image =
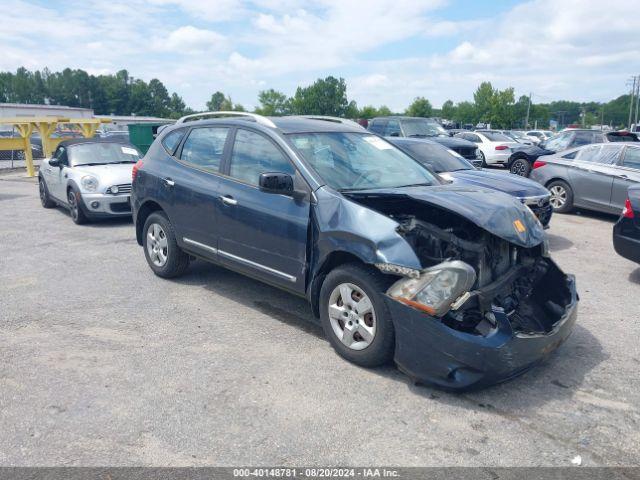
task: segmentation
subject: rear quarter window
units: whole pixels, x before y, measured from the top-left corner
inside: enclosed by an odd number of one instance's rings
[[[185,129],[180,129],[171,132],[164,136],[161,142],[166,151],[171,155],[173,155],[185,132]]]

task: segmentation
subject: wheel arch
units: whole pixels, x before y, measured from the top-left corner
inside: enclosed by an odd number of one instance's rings
[[[136,227],[136,238],[137,242],[141,247],[143,244],[143,234],[142,230],[147,219],[151,214],[157,211],[160,211],[166,214],[163,208],[156,202],[152,200],[148,200],[143,203],[137,211],[135,229]]]
[[[342,265],[353,263],[364,265],[372,265],[363,259],[355,254],[344,250],[338,250],[329,253],[318,267],[309,288],[309,299],[311,306],[313,315],[318,319],[320,318],[319,301],[320,291],[325,278],[329,272]]]

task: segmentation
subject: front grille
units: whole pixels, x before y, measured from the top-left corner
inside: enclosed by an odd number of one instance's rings
[[[118,194],[127,194],[131,193],[131,188],[132,188],[131,184],[119,184],[121,185],[117,185],[109,187],[106,191],[107,194],[113,194],[115,193],[113,191],[114,187],[117,187],[117,193],[114,194]]]
[[[477,149],[474,147],[454,147],[453,150],[455,151],[466,159],[469,160],[473,160],[477,159],[476,152]]]

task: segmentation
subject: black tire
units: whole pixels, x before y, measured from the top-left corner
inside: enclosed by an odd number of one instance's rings
[[[56,203],[50,198],[47,186],[45,180],[41,177],[39,177],[39,194],[41,202],[42,207],[47,208],[51,208],[55,207]]]
[[[390,314],[382,296],[394,280],[373,268],[358,264],[347,264],[336,268],[327,275],[321,287],[319,304],[321,321],[325,334],[335,351],[344,358],[358,365],[365,367],[374,367],[389,363],[393,358],[395,342],[395,334]],[[334,331],[329,314],[330,297],[333,291],[340,285],[347,283],[354,285],[363,291],[371,301],[375,315],[375,334],[370,344],[361,350],[355,350],[345,345]]]
[[[517,158],[512,161],[509,168],[511,173],[519,176],[528,177],[530,173],[531,169],[531,165],[529,161],[525,158]]]
[[[488,167],[488,165],[486,161],[486,158],[484,154],[481,150],[478,149],[479,158],[481,162],[482,167],[484,168]]]
[[[183,274],[189,266],[190,258],[188,254],[181,250],[177,243],[174,229],[171,223],[167,217],[163,212],[153,212],[146,220],[143,229],[143,247],[146,259],[150,267],[155,274],[163,278],[172,278],[177,277]],[[148,234],[150,229],[154,224],[159,225],[163,233],[162,238],[166,239],[166,247],[160,248],[166,258],[165,262],[160,265],[154,262],[151,257],[150,251],[152,248]]]
[[[71,217],[75,224],[80,225],[87,223],[89,220],[84,210],[84,207],[81,196],[78,190],[74,187],[70,187],[67,192],[67,204]]]
[[[565,182],[561,180],[555,180],[546,185],[547,189],[551,192],[552,196],[550,201],[554,212],[561,213],[567,213],[573,210],[573,205],[574,195],[572,190],[570,186]],[[565,193],[565,200],[563,204],[559,206],[559,203],[554,201],[554,196],[559,195],[563,189]]]

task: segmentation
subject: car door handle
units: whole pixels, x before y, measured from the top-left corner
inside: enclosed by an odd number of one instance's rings
[[[618,176],[621,177],[619,178],[626,180],[630,179],[629,178],[626,174],[622,174]]]
[[[171,187],[175,186],[175,182],[172,179],[168,178],[163,178],[163,182],[169,187]]]
[[[228,205],[233,206],[237,205],[238,201],[229,196],[221,196],[220,198],[224,204]]]

